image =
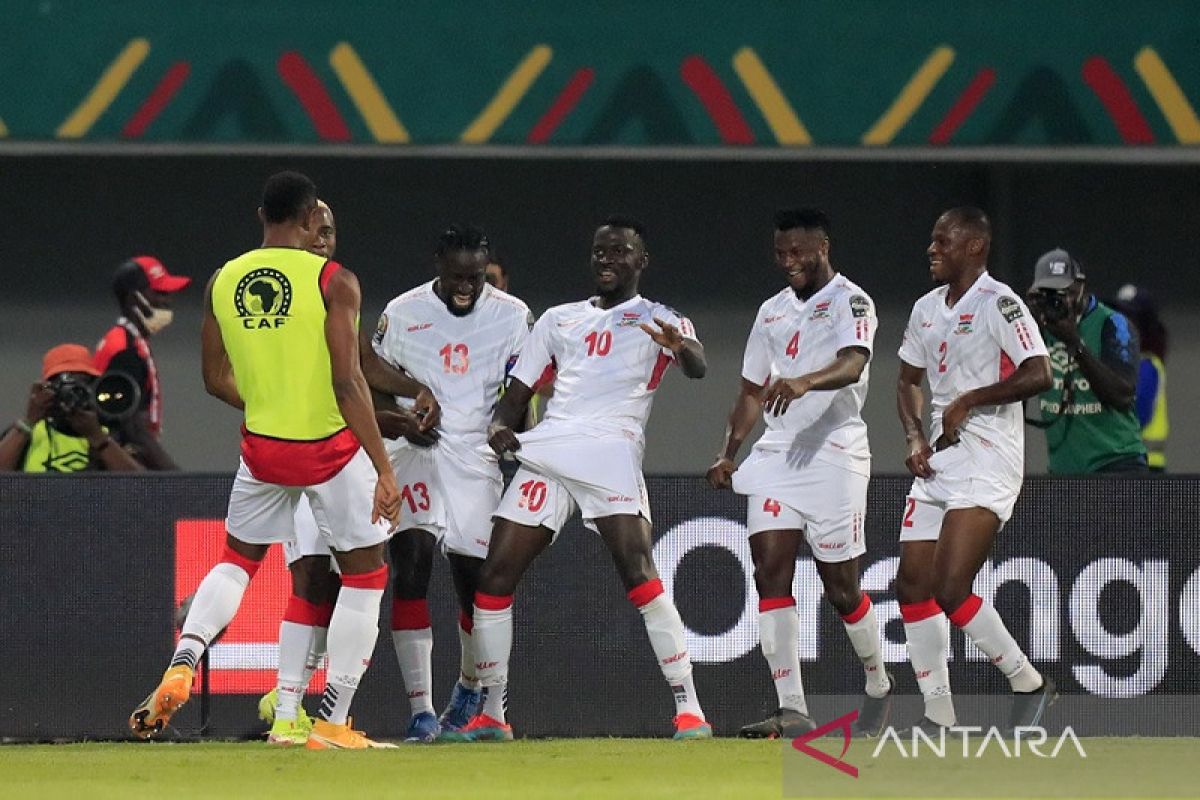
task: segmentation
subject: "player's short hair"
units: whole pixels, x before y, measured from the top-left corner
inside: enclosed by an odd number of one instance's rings
[[[780,232],[797,229],[810,230],[821,230],[827,239],[831,237],[831,224],[828,216],[822,211],[812,208],[792,208],[777,211],[775,215],[775,229]]]
[[[604,219],[602,225],[607,227],[620,228],[631,230],[639,236],[645,245],[646,240],[645,227],[641,221],[629,215],[619,214],[611,214]]]
[[[960,226],[971,229],[975,234],[983,238],[991,239],[991,223],[986,213],[977,207],[967,206],[953,208],[945,212],[943,216],[950,218]]]
[[[489,250],[489,262],[488,266],[495,265],[499,270],[501,275],[507,278],[508,277],[508,273],[507,269],[497,253],[493,250]]]
[[[456,251],[484,251],[490,255],[490,243],[486,234],[478,227],[470,225],[451,224],[439,237],[435,251],[435,255],[439,258]]]
[[[274,224],[281,224],[301,217],[317,204],[317,189],[312,180],[305,175],[294,171],[283,171],[269,177],[264,187],[261,205],[266,222]]]

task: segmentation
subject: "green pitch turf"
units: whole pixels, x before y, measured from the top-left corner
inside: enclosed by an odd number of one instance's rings
[[[312,752],[271,748],[261,743],[12,745],[0,747],[0,793],[7,797],[71,798],[264,798],[452,797],[505,798],[780,798],[784,787],[784,744],[726,739],[679,743],[667,740],[579,739],[512,742],[505,744],[406,746],[398,750],[361,752]],[[1063,758],[1049,765],[1049,782],[1038,776],[1048,765],[1001,757],[976,760],[903,759],[891,753],[872,760],[870,744],[855,741],[845,759],[861,769],[857,780],[809,759],[812,765],[788,763],[790,787],[799,776],[805,797],[875,797],[883,786],[889,796],[932,797],[1031,797],[1194,796],[1200,792],[1200,739],[1081,739],[1088,758]]]

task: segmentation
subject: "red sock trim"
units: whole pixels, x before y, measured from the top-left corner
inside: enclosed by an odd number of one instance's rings
[[[760,598],[758,610],[762,613],[795,606],[796,604],[795,598],[789,595],[784,597]]]
[[[938,605],[935,600],[931,598],[926,600],[915,603],[907,604],[901,604],[900,609],[903,622],[908,623],[915,623],[932,617],[942,613],[942,609]]]
[[[230,563],[244,570],[252,580],[261,565],[261,561],[255,561],[239,554],[227,545],[226,545],[220,560],[223,563]]]
[[[981,597],[972,594],[956,609],[947,615],[951,622],[957,627],[962,628],[974,618],[982,606],[983,602]]]
[[[293,594],[289,597],[282,620],[297,624],[311,626],[317,626],[322,616],[322,607]]]
[[[347,574],[342,575],[342,586],[348,588],[374,590],[382,590],[386,588],[388,579],[388,568],[386,564],[375,570],[367,573]]]
[[[473,630],[473,618],[464,611],[460,610],[459,617],[459,624],[461,629],[468,634],[471,634]]]
[[[335,608],[336,602],[329,602],[319,606],[317,620],[313,623],[315,627],[328,628]]]
[[[857,608],[849,614],[843,616],[842,618],[846,624],[853,624],[859,622],[870,610],[872,605],[869,597],[866,593],[862,593],[862,600]]]
[[[629,599],[636,607],[640,608],[651,602],[656,598],[664,593],[664,590],[660,579],[656,578],[647,581],[635,587],[629,591],[627,595]]]
[[[475,593],[474,603],[477,608],[485,610],[498,611],[511,607],[513,603],[513,595],[501,596],[491,595],[480,592]]]
[[[419,630],[432,627],[427,600],[423,598],[410,600],[394,598],[392,602],[392,609],[391,626],[392,630]]]

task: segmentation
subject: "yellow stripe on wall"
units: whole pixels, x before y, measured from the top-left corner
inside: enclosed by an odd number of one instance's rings
[[[955,59],[955,51],[950,47],[943,45],[936,48],[912,77],[888,110],[862,138],[862,143],[866,145],[887,145],[911,118]]]
[[[85,99],[59,127],[56,132],[57,138],[80,138],[86,135],[98,119],[108,108],[150,51],[149,41],[144,38],[136,38],[131,40],[117,57],[106,69]]]
[[[329,62],[362,117],[375,140],[382,143],[406,143],[410,141],[409,133],[396,116],[370,72],[349,43],[341,42],[330,53]]]
[[[486,143],[508,116],[551,60],[553,52],[548,45],[536,45],[510,75],[497,93],[480,114],[461,135],[461,141],[465,143]]]
[[[736,72],[760,110],[780,145],[812,145],[811,136],[797,116],[767,69],[754,50],[748,47],[743,47],[735,53],[732,63]]]
[[[1136,70],[1165,116],[1179,142],[1183,144],[1200,144],[1200,123],[1193,108],[1171,73],[1154,49],[1145,46],[1135,57],[1134,64]]]

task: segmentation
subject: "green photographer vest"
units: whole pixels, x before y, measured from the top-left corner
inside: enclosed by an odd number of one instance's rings
[[[1042,420],[1049,425],[1045,430],[1049,460],[1049,472],[1056,474],[1083,474],[1095,472],[1107,464],[1145,453],[1135,409],[1119,410],[1101,403],[1081,369],[1070,357],[1064,344],[1043,331],[1050,358],[1054,382],[1051,388],[1038,397]],[[1088,352],[1098,357],[1102,346],[1102,334],[1105,323],[1116,312],[1098,301],[1094,308],[1079,321],[1079,333],[1082,344]],[[1069,402],[1063,407],[1063,389],[1070,380]]]

